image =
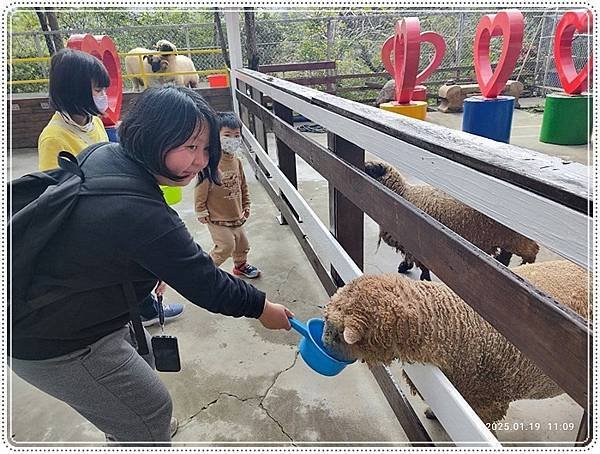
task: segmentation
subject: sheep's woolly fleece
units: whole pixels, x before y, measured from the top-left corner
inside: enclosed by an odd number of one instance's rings
[[[187,72],[191,74],[180,74],[169,76],[168,82],[173,82],[177,85],[195,88],[199,86],[199,78],[198,74],[192,74],[192,72],[197,72],[195,66],[192,60],[186,56],[177,54],[177,47],[172,43],[164,39],[162,39],[155,44],[155,48],[159,51],[164,52],[173,52],[173,54],[166,54],[161,56],[168,61],[169,72]]]
[[[496,253],[498,247],[521,257],[524,263],[531,263],[535,261],[539,248],[537,243],[510,229],[456,199],[433,187],[425,185],[414,185],[408,184],[400,173],[390,165],[380,162],[367,161],[364,171],[408,201],[460,235],[488,254],[492,255]],[[401,251],[406,252],[401,243],[388,232],[380,231],[381,238],[389,245]]]
[[[350,282],[334,295],[325,310],[326,323],[324,341],[329,351],[341,358],[360,358],[369,363],[389,363],[395,359],[410,363],[431,363],[439,367],[478,414],[484,422],[492,422],[504,418],[510,402],[522,399],[538,399],[551,397],[561,394],[562,390],[467,304],[445,285],[441,283],[411,280],[396,273],[375,276],[365,275]],[[587,272],[567,261],[553,261],[515,267],[513,271],[582,316],[586,316],[590,299]]]

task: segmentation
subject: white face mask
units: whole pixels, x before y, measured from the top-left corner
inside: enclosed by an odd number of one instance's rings
[[[105,91],[98,95],[93,95],[93,100],[97,109],[102,113],[105,113],[108,108],[108,104],[109,104],[107,95]]]
[[[221,136],[220,138],[222,150],[227,153],[234,154],[238,151],[241,146],[242,141],[242,137],[229,137]]]

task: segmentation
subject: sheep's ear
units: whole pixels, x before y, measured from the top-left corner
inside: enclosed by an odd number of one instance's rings
[[[145,55],[144,57],[143,55],[143,60],[145,60],[149,63],[150,63],[152,56],[150,55]]]
[[[350,327],[346,326],[344,329],[343,335],[344,339],[347,344],[354,344],[361,340],[362,339],[362,335],[357,329]]]

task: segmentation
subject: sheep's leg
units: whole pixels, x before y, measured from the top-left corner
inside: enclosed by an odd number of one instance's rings
[[[413,263],[408,261],[405,259],[399,264],[398,268],[398,272],[402,274],[404,274],[408,272],[409,270],[413,268]]]
[[[404,255],[404,259],[400,264],[398,267],[398,272],[403,274],[408,272],[408,271],[414,267],[415,261],[412,255],[406,252],[402,251]],[[398,248],[397,250],[402,250],[402,248]]]
[[[141,89],[144,85],[142,80],[138,78],[134,78],[132,79],[134,87],[134,91],[139,92],[141,91]]]
[[[495,259],[504,265],[507,266],[509,265],[512,255],[512,253],[503,249],[500,249],[500,253],[499,254],[495,256]]]
[[[420,280],[425,281],[431,281],[430,271],[426,268],[425,267],[421,267],[421,273]]]

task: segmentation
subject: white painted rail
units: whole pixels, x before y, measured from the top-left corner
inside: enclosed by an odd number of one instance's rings
[[[265,95],[316,122],[328,130],[361,147],[398,168],[440,189],[499,222],[533,239],[562,256],[586,268],[590,269],[592,221],[591,217],[514,185],[479,172],[466,166],[445,158],[318,106],[238,71],[231,71],[234,77],[259,90]],[[328,95],[306,88],[306,93],[315,93],[315,97]],[[385,116],[397,115],[378,109],[378,114]],[[448,129],[448,135],[465,133]],[[419,127],[416,119],[414,127]]]

